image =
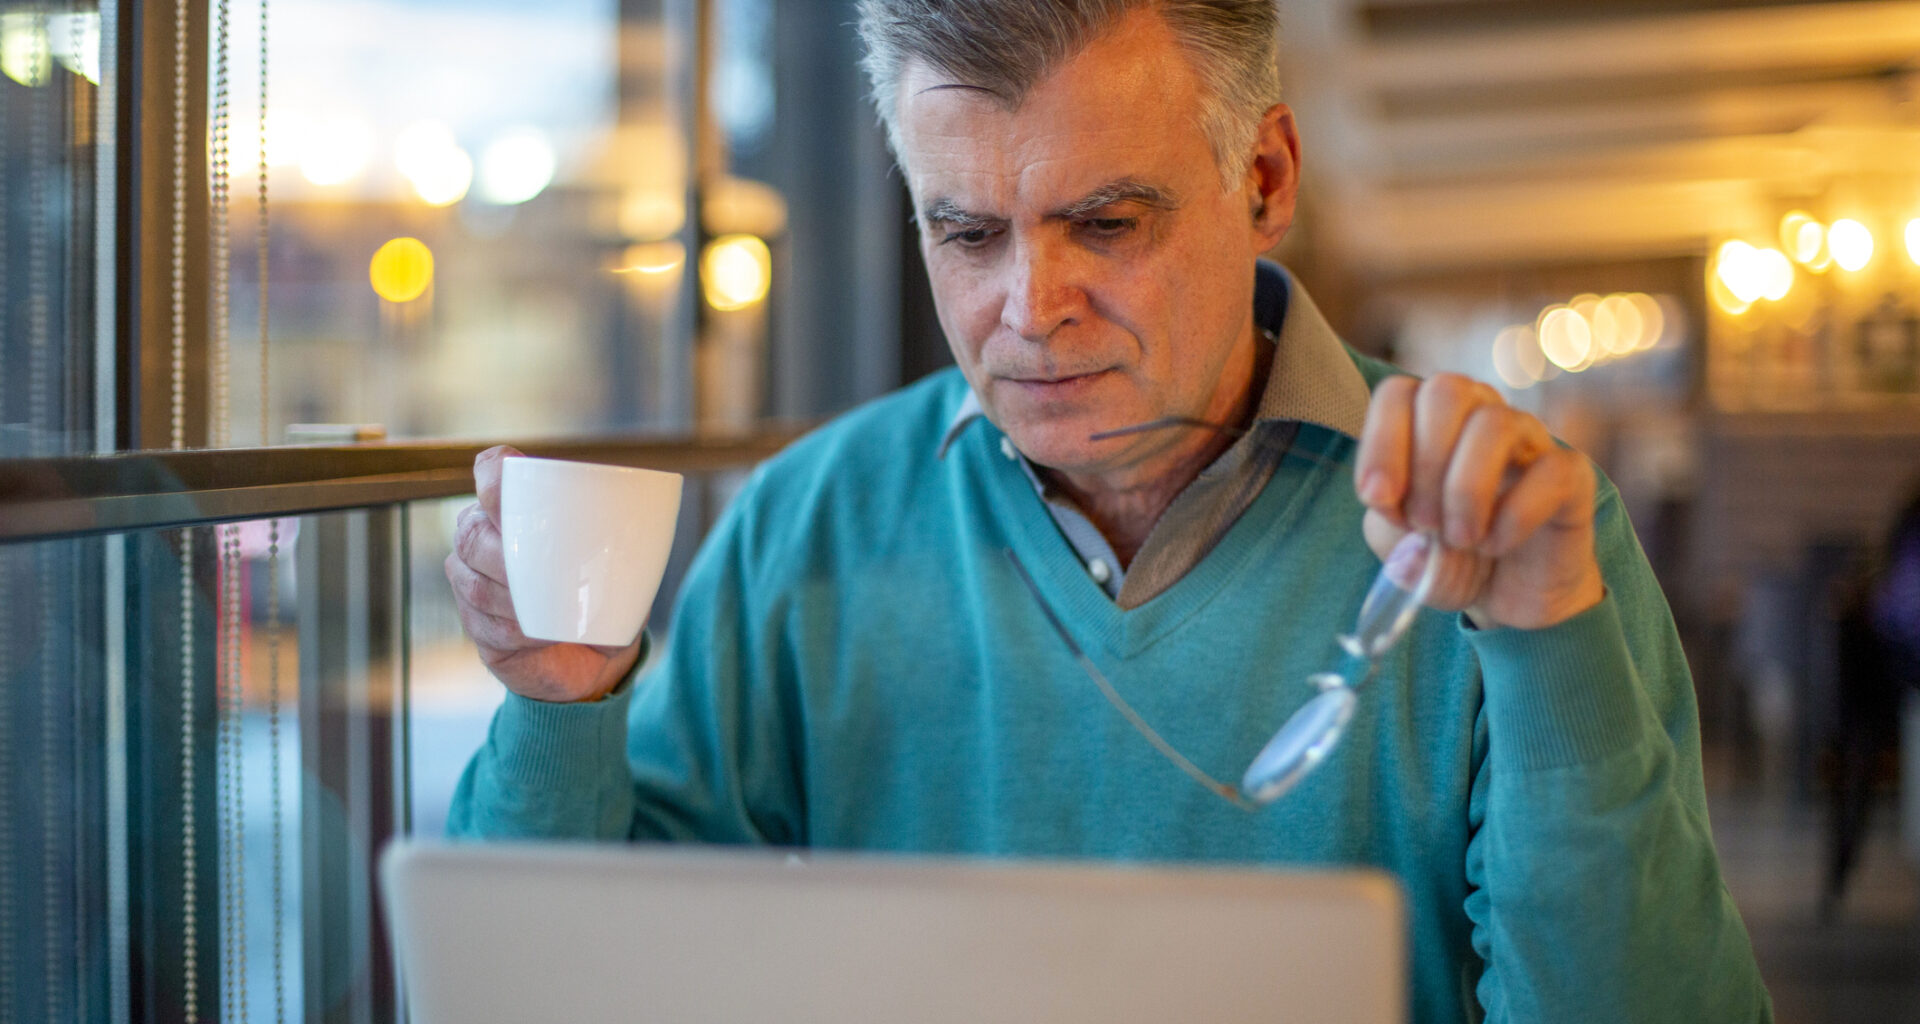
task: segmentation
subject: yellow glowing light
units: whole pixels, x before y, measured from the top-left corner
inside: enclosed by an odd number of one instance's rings
[[[1537,330],[1539,345],[1548,360],[1562,369],[1577,372],[1589,365],[1593,347],[1592,332],[1587,320],[1572,308],[1563,305],[1551,307],[1540,316]]]
[[[1908,253],[1911,261],[1920,266],[1920,217],[1909,221],[1905,229],[1905,239]]]
[[[433,255],[425,244],[413,237],[400,237],[388,241],[377,250],[370,263],[369,275],[372,288],[381,298],[394,303],[410,302],[424,293],[431,284],[433,276]]]
[[[1828,247],[1834,260],[1841,268],[1850,272],[1856,272],[1864,268],[1870,261],[1876,245],[1870,230],[1863,224],[1855,220],[1843,219],[1834,222],[1828,230]]]
[[[1794,211],[1782,218],[1779,234],[1782,248],[1793,261],[1817,271],[1822,270],[1831,263],[1826,248],[1826,227],[1803,211]]]
[[[1803,211],[1796,210],[1783,215],[1779,227],[1779,240],[1784,250],[1798,260],[1804,261],[1799,250],[1800,229],[1813,221],[1812,217]]]
[[[1753,300],[1742,299],[1729,288],[1723,274],[1718,267],[1707,275],[1707,290],[1711,301],[1720,309],[1729,315],[1738,316],[1748,311],[1753,304]]]
[[[1532,386],[1538,379],[1537,375],[1530,373],[1520,354],[1527,348],[1532,348],[1538,359],[1538,348],[1533,338],[1532,329],[1526,325],[1512,325],[1501,330],[1494,339],[1492,351],[1492,361],[1497,374],[1510,387],[1517,390],[1523,390]]]
[[[1611,356],[1625,355],[1637,349],[1645,327],[1641,310],[1627,294],[1613,294],[1602,300],[1599,310],[1604,312],[1611,322],[1613,330],[1607,339],[1607,353]]]
[[[701,260],[701,277],[706,300],[713,308],[724,311],[739,310],[764,300],[768,293],[771,277],[771,254],[765,243],[757,237],[749,235],[726,235],[712,241],[706,248]]]
[[[523,128],[508,133],[490,143],[482,153],[480,165],[480,196],[489,202],[502,205],[512,205],[526,202],[539,194],[552,182],[556,167],[556,155],[543,133],[534,128]]]
[[[43,85],[49,80],[52,63],[52,50],[46,14],[32,12],[14,12],[0,15],[0,72],[22,86],[35,87]]]
[[[1579,364],[1569,368],[1570,372],[1580,372],[1605,356],[1605,348],[1601,342],[1595,317],[1601,298],[1595,293],[1581,293],[1570,300],[1567,304],[1586,323],[1589,333],[1590,343],[1586,355]]]
[[[1616,305],[1605,299],[1600,299],[1582,309],[1592,331],[1592,360],[1602,361],[1612,357],[1618,351],[1621,344],[1622,328],[1616,312]]]
[[[307,137],[296,140],[300,173],[312,184],[320,186],[340,185],[353,180],[364,170],[372,151],[371,133],[365,124],[351,117],[342,116],[314,123]]]
[[[1775,249],[1757,250],[1754,258],[1753,269],[1761,286],[1761,297],[1776,302],[1783,300],[1791,290],[1794,278],[1793,265],[1784,254]]]
[[[1719,248],[1715,262],[1715,277],[1738,302],[1748,306],[1759,300],[1766,290],[1765,269],[1758,250],[1744,241],[1730,240]]]

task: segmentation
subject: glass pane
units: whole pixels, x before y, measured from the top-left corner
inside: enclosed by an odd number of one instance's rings
[[[275,0],[269,11],[264,130],[267,171],[270,441],[282,441],[288,423],[378,423],[393,437],[527,436],[686,425],[690,418],[685,199],[689,148],[670,84],[684,51],[658,0],[561,0],[555,3],[454,5],[422,0],[369,0],[346,5],[319,0]],[[258,7],[235,6],[226,61],[232,84],[231,411],[238,443],[259,441],[259,171],[262,133]]]
[[[10,1020],[66,1020],[104,996],[105,965],[97,944],[106,901],[95,866],[109,859],[101,784],[105,769],[99,615],[83,615],[101,594],[86,578],[100,564],[99,542],[63,542],[0,548],[0,691],[0,1016]]]
[[[379,847],[406,828],[403,612],[404,529],[398,509],[371,509],[293,519],[0,547],[0,810],[0,1020],[394,1019],[396,987],[372,874]]]
[[[492,717],[507,692],[485,668],[472,642],[465,636],[442,564],[452,548],[457,516],[474,499],[466,497],[414,504],[409,507],[410,573],[410,775],[414,833],[427,836],[442,835],[453,793],[466,764],[483,743]]]
[[[96,380],[97,308],[93,300],[102,264],[97,258],[97,237],[111,234],[114,225],[98,221],[112,209],[110,190],[112,160],[111,131],[103,131],[101,76],[102,28],[100,13],[90,5],[29,9],[9,4],[0,10],[0,318],[0,458],[86,451],[94,445],[95,386],[111,385],[111,376]]]

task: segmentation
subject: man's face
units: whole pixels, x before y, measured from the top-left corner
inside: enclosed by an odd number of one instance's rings
[[[1248,384],[1246,368],[1231,380],[1223,369],[1251,365],[1253,259],[1278,237],[1257,232],[1251,210],[1261,197],[1252,180],[1225,189],[1200,121],[1202,86],[1157,13],[1131,15],[1033,89],[1017,110],[982,90],[955,85],[941,72],[915,64],[903,76],[898,108],[899,138],[939,317],[958,363],[991,420],[1032,460],[1069,473],[1124,475],[1168,448],[1167,431],[1093,443],[1089,434],[1177,414],[1215,419],[1228,417]]]

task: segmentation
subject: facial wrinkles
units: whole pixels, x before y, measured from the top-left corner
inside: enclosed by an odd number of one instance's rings
[[[1140,387],[1159,393],[1190,390],[1189,373],[1168,373],[1180,349],[1172,292],[1180,288],[1181,265],[1199,254],[1179,252],[1191,242],[1176,229],[1177,217],[1128,206],[1117,214],[1140,217],[1144,234],[1131,258],[1105,261],[1098,252],[1084,251],[1065,233],[1068,225],[1044,219],[1105,183],[1130,175],[1186,194],[1197,218],[1217,187],[1212,165],[1197,167],[1205,181],[1188,182],[1158,165],[1169,146],[1151,117],[1123,124],[1079,116],[1082,111],[1061,107],[1052,124],[1039,107],[1009,112],[988,98],[943,89],[909,97],[919,109],[908,119],[916,132],[906,148],[917,156],[910,174],[917,200],[949,199],[963,212],[992,220],[1003,234],[990,257],[940,245],[939,225],[929,225],[925,241],[930,266],[937,263],[936,288],[946,296],[949,334],[977,361],[976,376],[1058,376],[1115,366],[1127,372]],[[1018,337],[1001,322],[1007,288],[1018,285],[1021,274],[1003,264],[1028,257],[1034,245],[1051,264],[1041,271],[1058,287],[1084,289],[1072,304],[1079,313],[1042,343]]]

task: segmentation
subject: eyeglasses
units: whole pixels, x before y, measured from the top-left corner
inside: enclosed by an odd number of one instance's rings
[[[1067,631],[1012,548],[1004,551],[1055,632],[1106,699],[1169,761],[1206,789],[1244,810],[1255,811],[1285,795],[1334,752],[1357,708],[1357,691],[1374,676],[1383,657],[1402,640],[1433,587],[1440,561],[1436,538],[1418,531],[1404,536],[1387,556],[1361,604],[1353,632],[1336,637],[1337,647],[1347,655],[1336,668],[1311,674],[1306,681],[1319,692],[1289,717],[1251,762],[1237,787],[1217,780],[1169,744],[1123,698]],[[1199,427],[1237,435],[1245,431],[1206,421],[1174,417],[1093,435],[1098,440],[1173,426]]]

